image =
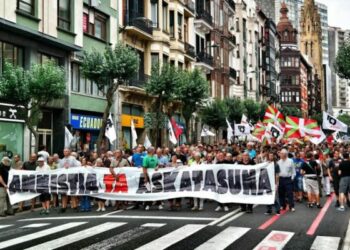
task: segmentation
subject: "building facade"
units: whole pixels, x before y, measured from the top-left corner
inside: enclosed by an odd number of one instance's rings
[[[94,48],[103,50],[107,46],[116,42],[117,30],[117,7],[115,1],[104,1],[100,3],[96,1],[71,0],[61,0],[45,1],[41,0],[21,1],[4,0],[0,9],[0,26],[1,62],[8,60],[27,69],[34,63],[42,63],[48,60],[53,60],[65,69],[67,82],[66,94],[64,98],[52,102],[42,108],[43,116],[38,126],[39,140],[38,144],[45,144],[50,153],[57,152],[64,147],[64,126],[71,123],[72,114],[98,117],[105,104],[105,100],[94,84],[82,78],[79,67],[82,49],[89,49]],[[1,133],[7,133],[5,128],[16,131],[18,146],[9,149],[14,153],[19,153],[26,159],[34,142],[25,126],[20,122],[10,125],[11,121],[1,125]],[[73,129],[94,132],[95,128],[89,128],[81,126]],[[92,147],[93,135],[86,134],[87,143]]]
[[[322,111],[320,110],[325,110],[326,102],[326,95],[325,90],[326,90],[324,73],[322,51],[322,37],[321,20],[319,12],[314,0],[305,0],[304,4],[301,9],[300,28],[301,26],[300,35],[300,49],[303,54],[307,56],[308,60],[312,63],[314,70],[315,75],[314,77],[317,90],[316,94],[320,93],[320,95],[316,97],[316,106],[312,113],[316,114]]]
[[[287,5],[283,3],[280,10],[281,14],[280,20],[277,26],[277,31],[280,37],[280,42],[281,46],[280,53],[281,61],[280,68],[281,66],[280,79],[280,104],[283,106],[294,107],[300,110],[303,116],[304,117],[308,116],[310,110],[315,104],[315,97],[313,94],[315,90],[312,80],[312,68],[310,64],[298,49],[298,34],[297,29],[294,28],[288,17],[288,10]]]
[[[341,79],[335,72],[334,67],[331,67],[331,77],[332,87],[331,85],[332,93],[332,103],[333,111],[338,110],[344,110],[350,108],[350,100],[349,96],[350,94],[350,90],[349,81],[345,79]],[[333,27],[329,27],[328,32],[329,54],[329,65],[334,65],[337,54],[339,49],[344,43],[346,39],[350,38],[350,30],[342,30],[341,28]]]

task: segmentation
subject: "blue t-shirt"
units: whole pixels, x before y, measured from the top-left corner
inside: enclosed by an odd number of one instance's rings
[[[134,153],[132,157],[132,161],[134,166],[138,167],[142,167],[143,159],[146,155],[145,153]]]
[[[293,160],[295,167],[296,174],[296,178],[298,178],[302,176],[301,173],[301,166],[304,161],[305,160],[299,159],[294,158]]]
[[[256,151],[253,149],[252,149],[248,151],[250,159],[254,159],[256,156]]]

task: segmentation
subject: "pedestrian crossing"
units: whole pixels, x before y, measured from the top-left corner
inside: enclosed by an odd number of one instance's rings
[[[286,249],[297,233],[285,231],[264,231],[246,227],[236,227],[232,226],[226,227],[211,226],[207,224],[182,224],[174,226],[172,223],[146,223],[99,221],[79,221],[77,222],[33,223],[26,225],[22,223],[17,224],[0,225],[0,243],[0,249],[12,248],[19,249],[55,249],[59,248],[70,249],[97,250],[120,249],[135,249],[139,250],[158,249],[167,249],[188,242],[192,242],[190,249],[203,250],[213,249],[217,250],[226,249],[237,249],[236,244],[240,244],[240,249],[245,240],[249,238],[254,240],[256,232],[260,233],[262,237],[257,237],[253,247],[248,248],[253,250],[276,249]],[[316,236],[305,249],[320,250],[340,249],[341,237],[320,236]],[[7,230],[17,228],[24,230],[20,235],[12,235],[5,237],[1,237],[1,234]],[[196,237],[196,246],[193,246],[193,240]],[[206,230],[212,233],[207,234]]]

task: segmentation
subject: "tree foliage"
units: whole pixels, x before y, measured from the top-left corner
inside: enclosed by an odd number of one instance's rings
[[[20,67],[18,67],[6,62],[4,66],[4,70],[0,79],[0,96],[2,99],[14,104],[16,106],[23,106],[26,114],[25,123],[35,138],[37,144],[38,138],[38,134],[35,129],[41,117],[41,108],[54,99],[58,99],[64,97],[66,85],[65,82],[65,74],[63,68],[57,66],[55,62],[49,61],[42,64],[33,64],[30,69],[26,70]]]
[[[226,106],[224,101],[220,100],[214,100],[213,102],[206,106],[201,109],[200,116],[201,118],[203,123],[213,128],[217,131],[222,127],[226,127],[226,118],[228,113],[227,106]]]
[[[97,141],[97,148],[100,152],[102,140],[105,132],[108,117],[113,101],[114,95],[120,84],[126,84],[129,80],[133,78],[138,71],[140,59],[137,53],[132,49],[122,44],[118,44],[113,48],[107,47],[103,53],[94,50],[91,52],[84,52],[82,67],[83,76],[96,83],[99,90],[105,94],[107,103],[104,111],[102,124]]]
[[[246,113],[246,110],[243,102],[238,98],[232,97],[234,98],[225,98],[223,102],[226,107],[227,113],[227,119],[231,122],[241,123],[242,114]]]
[[[282,107],[280,111],[281,111],[281,112],[285,117],[287,116],[291,116],[302,117],[302,113],[300,109],[293,107],[283,106],[285,107]]]
[[[350,42],[348,39],[339,49],[337,54],[334,66],[336,72],[340,78],[349,79],[350,79]]]
[[[349,115],[345,113],[344,113],[340,115],[336,118],[338,119],[342,122],[349,126],[350,128],[350,115]]]
[[[183,117],[184,117],[186,125],[186,137],[187,143],[189,140],[189,134],[190,120],[192,116],[198,109],[208,97],[209,88],[207,80],[203,76],[201,72],[197,69],[191,71],[181,71],[180,74],[179,85],[177,89],[177,99],[181,102],[182,106],[181,108]]]

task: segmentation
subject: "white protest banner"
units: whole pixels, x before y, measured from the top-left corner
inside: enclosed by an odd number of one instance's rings
[[[11,169],[9,173],[8,190],[11,204],[37,197],[41,193],[62,194],[82,196],[86,195],[99,198],[111,200],[144,201],[164,200],[185,197],[194,197],[215,200],[221,203],[270,204],[274,204],[275,193],[274,165],[267,163],[255,165],[220,164],[192,166],[194,167],[183,166],[176,168],[166,168],[155,170],[149,168],[148,173],[150,181],[150,190],[147,189],[142,169],[133,167],[115,168],[116,178],[110,173],[109,168],[97,167],[77,167],[66,169],[60,169],[43,172],[19,170]]]

